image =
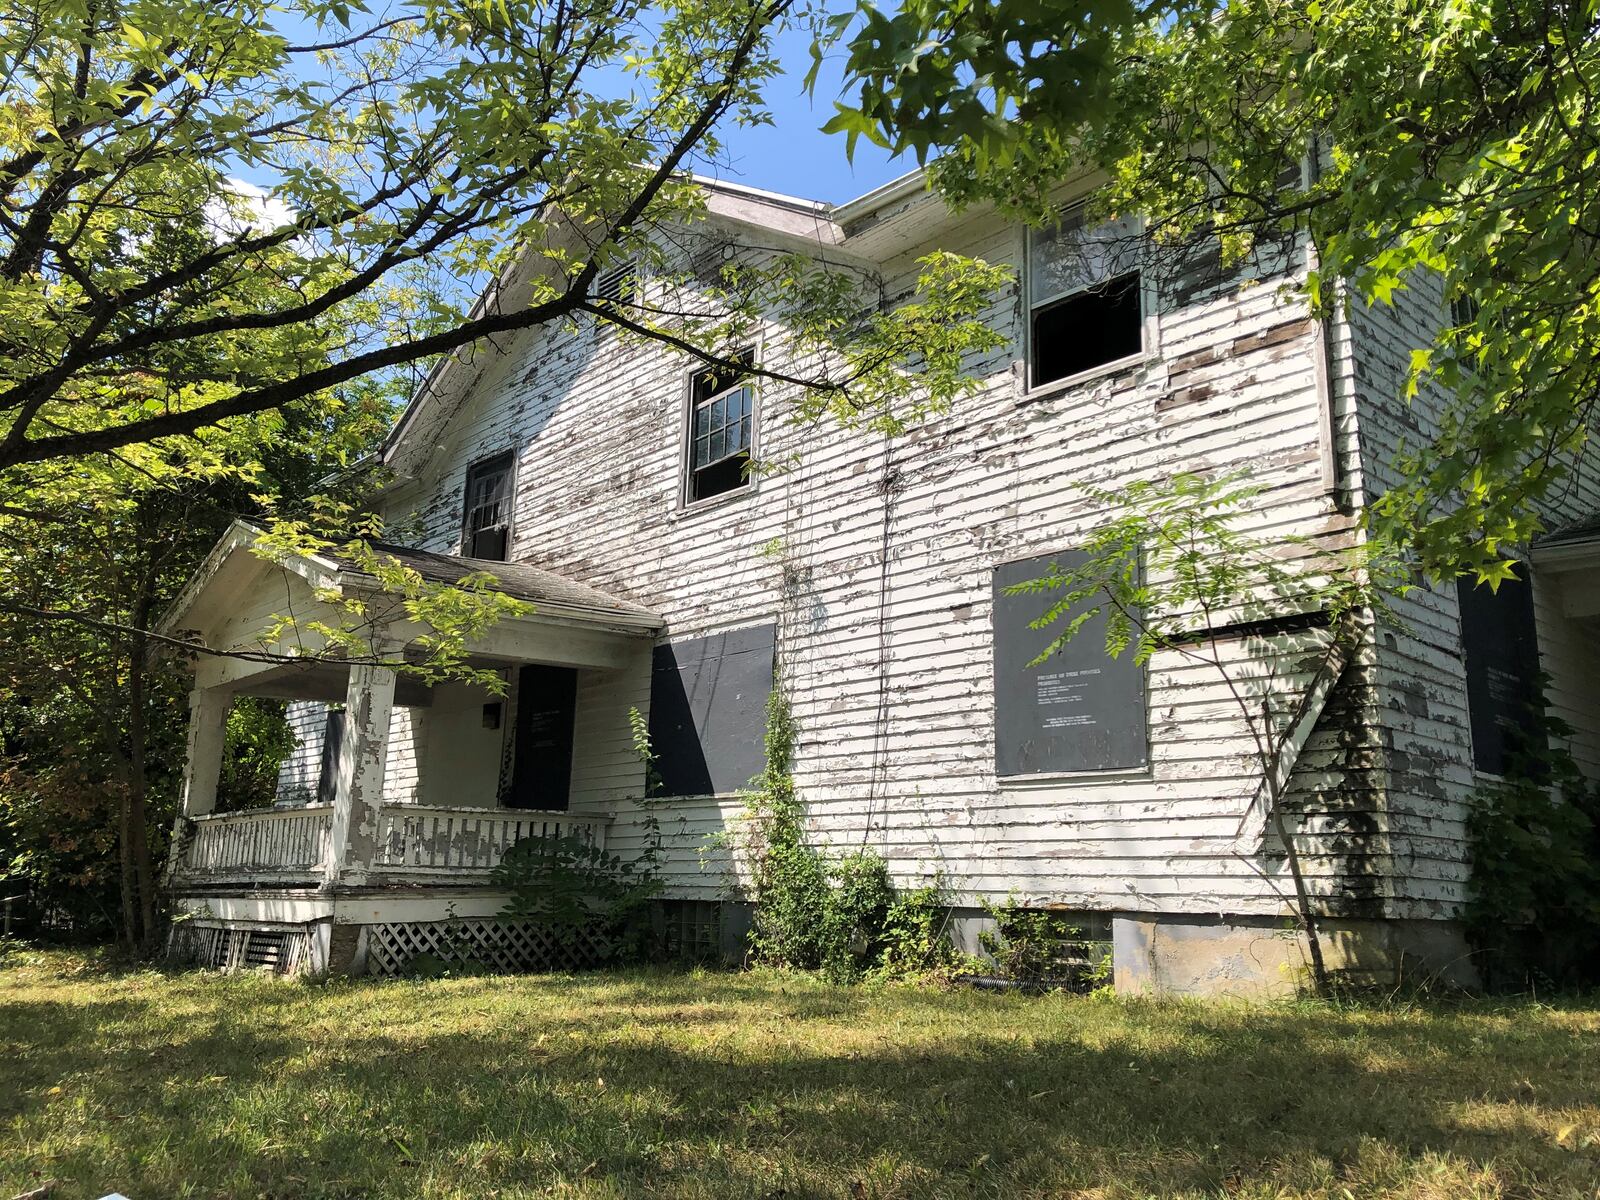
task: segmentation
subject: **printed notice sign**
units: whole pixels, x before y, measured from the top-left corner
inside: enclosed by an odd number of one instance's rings
[[[1003,776],[1140,768],[1148,761],[1144,673],[1129,651],[1114,660],[1104,650],[1104,617],[1090,619],[1067,645],[1036,667],[1029,664],[1055,637],[1054,631],[1030,629],[1030,625],[1053,601],[1048,593],[1006,596],[1008,586],[1046,574],[1053,560],[1067,568],[1083,558],[1079,552],[1066,551],[1005,564],[994,569],[994,649],[997,773]],[[1071,618],[1058,622],[1057,631]]]

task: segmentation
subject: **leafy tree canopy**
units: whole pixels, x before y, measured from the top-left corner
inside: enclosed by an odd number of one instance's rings
[[[957,204],[986,200],[1039,222],[1051,219],[1053,193],[1063,178],[1101,171],[1100,208],[1146,214],[1159,241],[1218,236],[1227,255],[1241,258],[1255,241],[1307,234],[1319,260],[1307,288],[1317,303],[1389,304],[1422,272],[1438,272],[1454,314],[1413,332],[1410,391],[1449,398],[1437,438],[1401,453],[1403,480],[1375,508],[1377,526],[1412,545],[1435,574],[1474,568],[1487,579],[1504,570],[1494,556],[1537,532],[1537,503],[1553,496],[1585,443],[1600,390],[1600,49],[1594,0],[927,0],[908,0],[892,16],[869,5],[825,19],[818,54],[843,46],[848,86],[830,129],[932,158],[935,182]]]
[[[407,390],[430,361],[479,338],[589,313],[714,360],[721,326],[704,322],[686,338],[680,314],[591,299],[590,286],[605,268],[649,249],[652,231],[697,216],[705,203],[689,172],[718,160],[728,126],[767,121],[761,91],[777,70],[772,40],[791,23],[790,0],[578,0],[398,0],[379,13],[354,0],[33,0],[8,7],[0,25],[0,470],[196,432],[237,416],[269,411],[376,374]],[[919,357],[929,328],[961,330],[964,315],[938,308],[953,286],[938,265],[930,268],[926,308],[898,327],[859,322],[859,298],[810,282],[810,328],[843,351],[842,369],[799,380],[824,410],[849,393],[848,413],[879,412],[906,392],[898,368]],[[935,393],[959,344],[947,337],[926,362]],[[730,278],[726,307],[747,312],[755,301]]]

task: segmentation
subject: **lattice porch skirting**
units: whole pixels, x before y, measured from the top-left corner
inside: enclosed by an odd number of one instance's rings
[[[570,931],[531,921],[461,918],[448,921],[375,923],[366,926],[366,973],[383,977],[409,974],[417,957],[429,956],[451,970],[478,967],[497,973],[576,970],[600,966],[610,959],[614,947],[608,936],[592,931]]]

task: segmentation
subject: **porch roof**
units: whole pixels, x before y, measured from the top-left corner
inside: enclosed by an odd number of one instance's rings
[[[336,628],[349,622],[340,602],[360,599],[365,613],[379,612],[386,593],[381,581],[338,553],[277,557],[261,551],[262,529],[240,520],[230,528],[158,623],[157,632],[197,643],[219,653],[196,664],[197,686],[225,685],[269,694],[310,696],[342,688],[342,673],[320,664],[318,623]],[[630,661],[664,626],[664,621],[644,606],[567,577],[529,565],[460,558],[375,541],[372,548],[434,584],[451,585],[480,570],[495,577],[495,590],[532,604],[531,614],[503,617],[466,647],[470,656],[486,663],[527,662],[606,669]],[[384,638],[403,649],[432,631],[410,620],[400,597],[393,596],[390,611],[374,619]],[[263,641],[279,614],[291,614],[297,619],[291,638],[281,632],[271,646]]]
[[[556,605],[568,610],[583,610],[615,616],[637,615],[656,622],[654,614],[645,607],[588,585],[531,565],[442,554],[379,541],[368,542],[375,551],[417,572],[423,580],[452,586],[473,573],[484,572],[496,579],[495,591],[538,605]],[[345,574],[370,580],[353,561],[337,555],[328,555]]]
[[[1600,511],[1565,524],[1537,538],[1534,543],[1535,556],[1550,556],[1557,553],[1557,548],[1575,548],[1584,547],[1600,549]]]
[[[1600,511],[1557,528],[1535,540],[1530,550],[1530,558],[1537,571],[1556,584],[1562,614],[1571,619],[1600,619]]]

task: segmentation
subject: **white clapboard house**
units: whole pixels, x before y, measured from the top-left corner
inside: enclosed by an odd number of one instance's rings
[[[503,699],[462,683],[429,687],[384,668],[198,659],[188,769],[169,886],[189,942],[206,961],[385,973],[444,943],[498,963],[539,956],[537,932],[493,920],[503,904],[487,873],[517,839],[574,833],[627,857],[643,845],[645,771],[630,731],[630,711],[646,715],[665,795],[652,806],[665,842],[663,923],[701,937],[716,914],[731,942],[740,917],[715,838],[741,810],[740,788],[762,767],[763,710],[777,670],[800,731],[794,775],[817,843],[879,850],[901,883],[941,880],[955,903],[954,932],[970,945],[985,901],[1057,906],[1112,946],[1119,987],[1248,992],[1292,986],[1303,950],[1287,930],[1291,884],[1260,809],[1263,769],[1215,672],[1177,653],[1111,661],[1093,635],[1036,668],[1038,604],[999,591],[1072,550],[1101,514],[1082,492],[1175,473],[1246,471],[1260,488],[1258,527],[1339,544],[1391,477],[1394,446],[1428,433],[1430,408],[1400,400],[1409,347],[1446,316],[1441,292],[1422,280],[1388,307],[1319,324],[1279,283],[1306,265],[1296,248],[1228,276],[1202,254],[1180,269],[1148,269],[1140,254],[1094,252],[1109,234],[1066,217],[1061,232],[1040,236],[992,213],[951,214],[915,175],[838,206],[707,182],[707,218],[670,239],[695,270],[801,250],[857,271],[886,305],[910,293],[920,256],[941,248],[1015,266],[989,317],[1006,345],[972,367],[982,386],[949,410],[894,438],[791,420],[793,392],[769,381],[717,378],[683,353],[593,323],[536,330],[460,353],[432,376],[380,451],[395,478],[380,506],[412,548],[388,550],[431,580],[485,567],[535,611],[500,623],[473,651],[509,683]],[[1446,586],[1409,595],[1342,669],[1295,673],[1275,702],[1298,717],[1276,761],[1336,967],[1388,974],[1408,960],[1467,971],[1460,919],[1470,874],[1464,823],[1476,788],[1503,765],[1505,731],[1541,667],[1585,769],[1600,773],[1600,522],[1600,489],[1592,478],[1570,488],[1532,557],[1531,581],[1487,593]],[[252,551],[253,529],[235,527],[165,619],[219,647],[252,647],[274,613],[313,619],[331,594],[372,595],[377,581],[333,557],[274,562]],[[287,697],[300,739],[270,810],[213,812],[226,711],[235,695]],[[1313,649],[1326,634],[1310,619],[1202,630],[1226,659]],[[725,351],[797,371],[780,326]],[[597,284],[615,295],[649,295],[650,274],[620,270]],[[515,274],[497,302],[517,302]]]

